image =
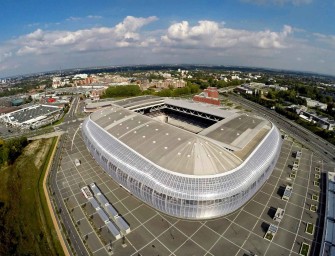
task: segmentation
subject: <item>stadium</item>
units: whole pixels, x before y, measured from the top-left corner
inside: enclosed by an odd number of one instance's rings
[[[280,133],[275,125],[261,117],[237,110],[226,109],[221,106],[216,106],[184,100],[170,99],[148,96],[116,101],[109,107],[98,109],[83,122],[82,132],[85,143],[91,154],[104,170],[117,182],[131,193],[152,207],[162,212],[176,217],[196,220],[214,218],[232,213],[246,203],[259,189],[271,174],[278,159],[282,143]]]

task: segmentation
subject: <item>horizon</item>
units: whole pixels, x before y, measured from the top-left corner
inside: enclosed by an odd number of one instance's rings
[[[267,67],[240,66],[226,65],[222,65],[200,64],[191,64],[187,63],[173,64],[166,64],[159,63],[155,64],[142,64],[126,65],[128,64],[122,65],[99,66],[83,67],[76,67],[64,69],[59,69],[40,71],[35,72],[4,77],[0,77],[0,79],[11,79],[16,78],[21,76],[24,77],[29,77],[37,75],[48,73],[53,74],[59,72],[72,72],[76,70],[80,70],[80,71],[84,70],[107,69],[127,67],[150,67],[161,66],[166,68],[175,66],[177,68],[181,68],[182,66],[201,67],[209,68],[210,67],[218,67],[223,69],[227,68],[246,69],[250,69],[250,72],[252,72],[251,70],[255,69],[255,72],[265,72],[288,73],[286,74],[295,73],[299,73],[302,75],[310,75],[325,76],[331,78],[335,80],[335,75],[333,75],[308,71],[297,70],[279,69]],[[113,72],[119,72],[117,71],[110,71]],[[152,71],[156,71],[153,68]],[[240,70],[235,70],[238,71]]]

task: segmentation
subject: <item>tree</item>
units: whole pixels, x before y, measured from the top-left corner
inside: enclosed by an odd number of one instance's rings
[[[327,113],[332,114],[333,113],[333,109],[335,106],[334,102],[329,102],[327,105],[327,111],[326,109]]]
[[[16,159],[22,152],[24,148],[28,143],[27,138],[23,137],[19,138],[15,138],[7,141],[1,141],[0,146],[0,165],[7,163],[12,164]]]
[[[126,85],[124,86],[111,86],[108,88],[107,89],[103,96],[104,97],[121,97],[136,96],[141,95],[141,90],[138,85]]]

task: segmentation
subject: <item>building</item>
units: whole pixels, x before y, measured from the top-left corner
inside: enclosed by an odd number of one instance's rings
[[[219,95],[218,91],[216,87],[207,87],[203,92],[198,95],[196,95],[193,97],[193,101],[207,103],[207,104],[220,105]]]
[[[270,122],[260,117],[232,110],[224,110],[216,106],[201,104],[183,100],[167,99],[156,97],[147,97],[145,105],[142,97],[138,97],[114,102],[111,107],[98,110],[85,119],[82,126],[82,134],[88,150],[104,170],[117,182],[135,196],[152,207],[167,214],[181,218],[194,219],[207,219],[222,216],[233,212],[245,204],[259,189],[270,176],[278,159],[282,142],[279,130]],[[201,131],[197,133],[185,131],[184,127],[201,126]],[[177,127],[168,124],[170,119],[179,121]]]
[[[323,129],[330,130],[334,130],[335,126],[335,121],[333,120],[331,120],[326,117],[319,116],[315,113],[304,111],[300,111],[299,114],[300,117],[305,120],[311,122],[315,123],[320,127]]]
[[[50,124],[56,121],[62,116],[63,110],[56,106],[44,105],[34,105],[24,108],[5,114],[0,117],[0,121],[8,126],[17,127],[21,129],[36,129],[43,126]]]
[[[74,81],[76,82],[74,82],[76,86],[85,85],[92,84],[94,82],[94,78],[92,77],[87,77],[84,79],[78,79]]]
[[[325,110],[327,109],[327,104],[319,102],[320,101],[313,100],[310,98],[300,96],[300,98],[306,99],[307,105],[307,107],[314,108],[319,108]]]
[[[186,82],[184,80],[176,79],[171,79],[157,80],[155,79],[150,82],[148,79],[146,79],[138,82],[140,82],[140,88],[143,90],[145,90],[149,88],[165,89],[172,88],[182,88],[186,86]]]
[[[324,224],[320,255],[323,256],[330,256],[335,255],[335,173],[333,172],[328,171],[327,173],[326,190],[326,210],[324,218]]]
[[[85,79],[89,76],[86,74],[77,74],[73,76],[73,79]]]
[[[61,77],[53,77],[52,82],[52,87],[56,89],[57,88],[61,86]]]
[[[253,94],[253,90],[250,88],[243,86],[237,86],[234,90],[235,92],[245,94]]]

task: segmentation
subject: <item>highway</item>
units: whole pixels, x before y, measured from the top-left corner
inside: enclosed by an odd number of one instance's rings
[[[249,109],[261,116],[266,118],[288,134],[302,143],[311,150],[324,159],[328,159],[330,161],[335,161],[335,146],[296,123],[279,114],[272,110],[253,102],[246,99],[241,96],[238,96],[234,94],[227,94],[229,99],[241,105],[247,109]]]

